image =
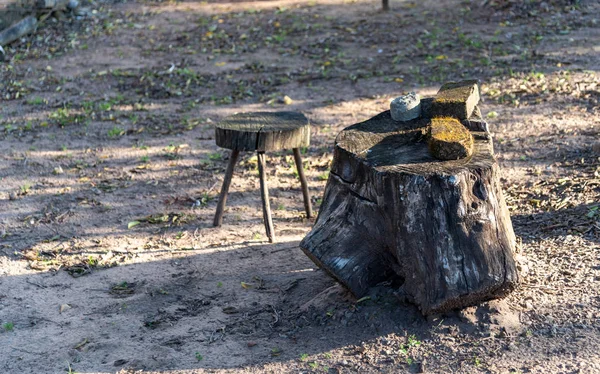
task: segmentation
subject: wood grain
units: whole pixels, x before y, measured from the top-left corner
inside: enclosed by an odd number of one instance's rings
[[[516,286],[518,277],[513,256],[515,237],[499,181],[499,171],[492,149],[492,140],[486,132],[474,132],[474,151],[472,157],[450,161],[437,160],[429,154],[426,139],[428,120],[418,120],[399,123],[391,119],[388,111],[369,120],[346,128],[336,138],[332,168],[315,226],[299,246],[316,263],[352,291],[356,297],[364,296],[369,288],[384,280],[394,280],[403,282],[400,292],[417,305],[425,315],[474,304],[504,295]]]
[[[308,119],[302,113],[292,112],[253,112],[249,113],[241,113],[228,117],[216,125],[215,129],[216,143],[220,147],[245,151],[259,151],[264,152],[305,147],[310,144],[310,127]]]

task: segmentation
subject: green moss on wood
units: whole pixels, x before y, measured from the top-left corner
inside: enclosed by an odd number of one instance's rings
[[[436,158],[442,160],[455,160],[470,157],[473,152],[474,139],[472,135],[457,119],[450,117],[437,117],[432,119],[429,131],[428,145],[430,153]]]

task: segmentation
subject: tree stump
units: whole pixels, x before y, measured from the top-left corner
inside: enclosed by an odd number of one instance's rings
[[[513,256],[515,237],[499,181],[499,171],[493,152],[491,136],[486,131],[472,131],[482,127],[480,118],[472,118],[477,127],[471,127],[474,143],[472,155],[466,158],[445,161],[434,158],[428,148],[429,121],[427,114],[407,122],[394,121],[388,110],[366,121],[346,128],[336,138],[332,166],[317,220],[312,230],[299,245],[303,251],[319,266],[344,285],[358,298],[364,296],[369,288],[385,281],[396,280],[402,283],[400,293],[419,307],[424,314],[433,314],[503,296],[516,286],[518,277]]]

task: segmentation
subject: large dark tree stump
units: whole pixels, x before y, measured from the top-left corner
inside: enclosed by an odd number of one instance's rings
[[[485,131],[472,131],[474,143],[472,156],[460,160],[442,161],[431,156],[427,142],[429,119],[419,118],[406,122],[394,121],[388,110],[369,120],[346,128],[336,138],[333,162],[316,225],[300,245],[310,258],[348,288],[357,297],[363,297],[371,286],[396,278],[402,281],[401,292],[427,315],[470,305],[504,295],[515,287],[518,277],[513,258],[515,238],[498,177],[499,171],[493,153],[491,136]]]

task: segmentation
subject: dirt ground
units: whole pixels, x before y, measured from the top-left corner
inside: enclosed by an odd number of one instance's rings
[[[391,1],[391,12],[381,14],[379,1],[334,0],[238,2],[147,1],[88,2],[88,15],[46,20],[36,33],[7,48],[0,70],[0,370],[5,373],[180,373],[217,372],[372,373],[377,372],[600,373],[600,4],[595,1]],[[519,243],[516,255],[523,285],[506,299],[444,315],[424,318],[414,306],[402,304],[386,286],[374,289],[369,300],[357,301],[318,268],[297,247],[315,220],[306,218],[291,153],[269,154],[267,166],[277,244],[265,241],[255,155],[244,154],[234,177],[222,228],[212,228],[212,219],[229,152],[215,146],[213,124],[231,113],[255,110],[299,110],[312,122],[312,143],[303,153],[313,204],[318,209],[328,172],[334,138],[341,129],[387,109],[390,98],[413,90],[423,95],[434,94],[444,81],[478,77],[482,81],[483,111],[491,125],[505,193]]]

